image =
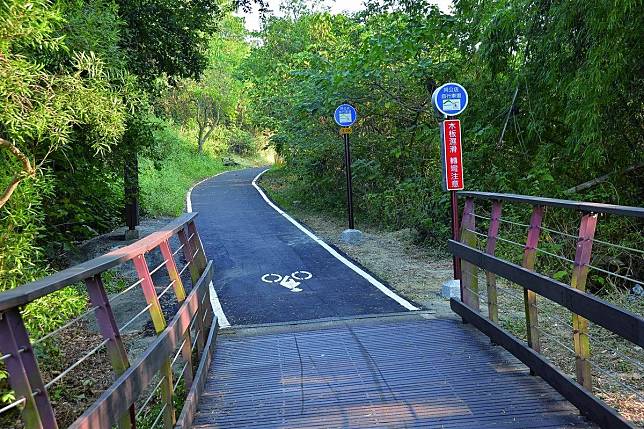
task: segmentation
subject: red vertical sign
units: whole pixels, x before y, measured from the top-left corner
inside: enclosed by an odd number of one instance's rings
[[[443,156],[443,189],[449,191],[464,189],[463,170],[460,120],[443,120],[441,127],[441,153]]]

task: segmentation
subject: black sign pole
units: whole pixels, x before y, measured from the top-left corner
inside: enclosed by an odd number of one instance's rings
[[[345,132],[343,136],[344,140],[345,152],[345,166],[347,189],[347,200],[348,214],[349,228],[354,230],[354,219],[353,206],[352,185],[351,160],[349,134]]]

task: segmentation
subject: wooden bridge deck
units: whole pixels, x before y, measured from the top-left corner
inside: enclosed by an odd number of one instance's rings
[[[579,415],[579,411],[538,377],[529,376],[528,369],[501,348],[492,346],[488,338],[457,320],[429,320],[416,316],[384,317],[358,320],[343,320],[325,324],[288,325],[230,330],[219,337],[214,359],[194,423],[197,428],[280,428],[361,427],[523,428],[595,427]]]

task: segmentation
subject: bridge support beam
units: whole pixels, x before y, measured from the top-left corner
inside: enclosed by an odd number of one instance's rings
[[[478,268],[473,264],[461,259],[461,300],[469,306],[479,311],[480,303],[478,279]],[[462,243],[475,248],[477,239],[475,232],[474,202],[472,198],[467,198],[465,202],[464,207],[461,225],[461,231],[460,235]]]
[[[544,213],[544,206],[534,206],[532,212],[528,234],[524,251],[522,266],[530,271],[534,271],[536,259],[536,250],[538,245],[541,229],[541,225]],[[529,289],[524,288],[524,301],[526,322],[527,340],[529,346],[539,354],[541,350],[538,318],[537,294]]]
[[[578,239],[576,247],[576,252],[573,272],[570,286],[580,291],[585,292],[593,241],[597,222],[597,214],[591,213],[585,213],[581,220]],[[573,337],[575,354],[576,374],[577,382],[592,392],[592,377],[590,363],[589,325],[588,320],[574,313],[572,314],[573,329]]]
[[[106,346],[112,368],[117,378],[130,366],[129,361],[118,326],[115,320],[108,297],[103,284],[100,274],[85,280],[91,305],[96,307],[95,314],[99,330],[104,339],[109,340]],[[119,418],[119,428],[122,429],[136,428],[135,406],[132,404],[128,413]]]

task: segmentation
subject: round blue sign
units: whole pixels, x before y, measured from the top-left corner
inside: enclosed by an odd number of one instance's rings
[[[334,119],[337,124],[342,127],[348,127],[355,123],[357,119],[357,114],[356,109],[352,106],[348,104],[341,104],[335,111],[334,115]]]
[[[457,83],[446,83],[435,90],[432,96],[432,101],[434,108],[444,115],[451,116],[455,116],[463,112],[467,106],[468,102],[468,94],[464,87]]]

